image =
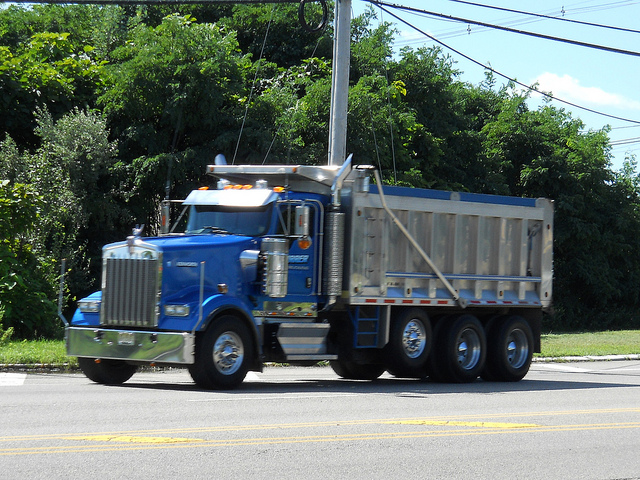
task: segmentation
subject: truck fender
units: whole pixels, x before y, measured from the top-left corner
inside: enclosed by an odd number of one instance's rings
[[[260,360],[262,356],[262,347],[258,328],[250,309],[242,302],[237,299],[220,294],[209,297],[203,303],[203,311],[201,324],[196,326],[195,332],[203,332],[221,316],[225,314],[230,314],[239,318],[249,329],[252,335],[254,342],[254,353],[255,363],[251,368],[255,370],[262,371],[262,364]]]

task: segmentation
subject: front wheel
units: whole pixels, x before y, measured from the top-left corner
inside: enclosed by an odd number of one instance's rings
[[[94,382],[109,385],[118,385],[123,383],[130,379],[137,370],[137,366],[128,364],[122,360],[102,359],[79,357],[78,362],[80,368],[87,377]]]
[[[189,367],[190,374],[196,384],[202,388],[219,390],[235,388],[243,382],[253,358],[253,344],[251,334],[247,326],[237,317],[230,315],[226,315],[221,317],[208,327],[204,335],[197,341],[196,348],[195,363]]]

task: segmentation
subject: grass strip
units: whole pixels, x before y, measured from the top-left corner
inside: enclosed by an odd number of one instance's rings
[[[70,368],[77,366],[77,359],[66,356],[65,342],[61,340],[43,340],[29,341],[25,340],[23,341],[8,341],[4,345],[0,345],[0,365],[63,365],[68,364]]]
[[[535,355],[541,357],[593,356],[612,355],[621,355],[640,354],[640,330],[626,330],[624,331],[612,331],[557,334],[550,333],[542,336],[542,353]]]

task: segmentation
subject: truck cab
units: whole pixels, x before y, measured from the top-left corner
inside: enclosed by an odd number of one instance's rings
[[[288,176],[295,176],[304,166],[285,169],[260,169],[265,176],[277,177],[268,182],[258,177],[248,184],[244,174],[231,167],[232,177],[241,174],[242,183],[221,179],[214,188],[204,187],[194,191],[182,202],[186,223],[183,231],[150,238],[133,235],[121,242],[104,246],[101,290],[80,301],[67,332],[68,354],[79,357],[80,365],[89,378],[102,383],[119,383],[139,366],[147,364],[188,366],[197,383],[208,388],[235,386],[250,369],[260,370],[266,361],[313,362],[338,358],[328,348],[329,323],[319,318],[318,312],[326,306],[329,298],[322,290],[325,209],[330,201],[330,183],[338,169],[322,168],[327,172],[310,188],[294,191],[286,184]],[[211,340],[213,329],[226,324],[233,325]],[[210,371],[219,373],[213,380],[207,378]],[[208,354],[198,355],[205,348]]]

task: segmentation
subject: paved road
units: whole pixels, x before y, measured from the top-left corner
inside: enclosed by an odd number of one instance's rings
[[[610,479],[640,478],[640,361],[534,364],[526,379],[513,385],[478,381],[469,385],[451,385],[384,378],[374,383],[339,380],[329,368],[270,368],[261,374],[252,374],[240,389],[228,393],[197,390],[184,370],[137,374],[120,388],[93,384],[80,375],[0,373],[0,471],[3,479],[120,479],[125,478],[314,479],[371,478]]]

